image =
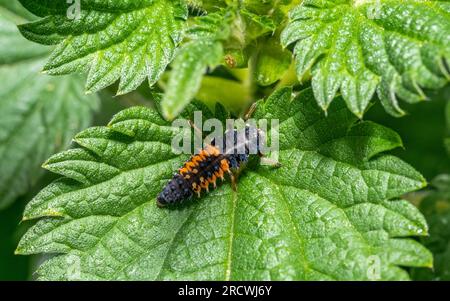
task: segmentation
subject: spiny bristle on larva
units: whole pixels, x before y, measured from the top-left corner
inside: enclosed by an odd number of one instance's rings
[[[197,174],[199,172],[199,168],[202,163],[203,162],[208,163],[216,158],[220,156],[220,152],[218,148],[217,148],[213,146],[209,145],[198,154],[191,157],[190,160],[185,163],[183,167],[179,169],[179,173],[184,176],[185,176],[191,173],[193,174]]]
[[[215,189],[217,186],[217,179],[221,179],[224,180],[224,173],[229,171],[230,166],[227,158],[221,154],[218,148],[209,144],[198,154],[191,157],[179,171],[179,174],[184,177],[185,180],[189,182],[193,192],[200,196],[202,190],[209,191],[210,185]]]
[[[157,200],[157,204],[160,208],[166,205],[174,204],[182,201],[192,196],[192,191],[191,191],[189,183],[184,179],[182,175],[176,174],[169,182],[164,188],[162,192],[158,195]]]
[[[238,168],[242,162],[246,162],[248,155],[221,154],[219,149],[213,145],[207,145],[200,153],[193,156],[184,164],[169,182],[157,198],[157,202],[158,206],[164,206],[179,203],[189,198],[194,194],[200,197],[202,190],[209,191],[211,185],[216,189],[218,179],[224,180],[225,173],[230,173],[232,169]]]

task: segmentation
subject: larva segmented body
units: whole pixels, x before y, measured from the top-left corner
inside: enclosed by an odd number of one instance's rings
[[[255,131],[255,137],[250,137],[248,125],[245,130],[244,153],[238,154],[237,140],[238,130],[233,130],[234,143],[232,152],[221,153],[219,148],[214,141],[198,153],[190,158],[179,170],[167,184],[157,198],[157,204],[161,207],[178,203],[190,198],[195,194],[200,195],[202,190],[209,191],[210,187],[216,188],[218,178],[224,180],[225,174],[229,174],[234,182],[232,170],[237,170],[247,161],[250,154],[249,145],[252,141],[257,143],[257,153],[260,154],[259,143],[262,133],[260,130]],[[226,149],[226,140],[224,137],[222,149]]]

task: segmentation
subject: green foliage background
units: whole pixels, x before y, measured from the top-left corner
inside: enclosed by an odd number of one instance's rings
[[[161,279],[272,280],[393,280],[404,279],[449,280],[450,274],[449,203],[450,145],[450,3],[446,1],[336,1],[302,0],[237,1],[179,0],[109,1],[81,0],[80,18],[68,19],[66,0],[0,0],[0,238],[0,279],[87,280],[112,279],[143,280]],[[169,141],[180,131],[170,127],[170,121],[179,116],[190,118],[194,110],[202,110],[205,116],[223,118],[241,115],[251,103],[259,101],[255,117],[280,119],[280,169],[273,170],[260,166],[254,158],[240,177],[237,193],[226,183],[206,196],[168,210],[156,208],[154,198],[186,157],[172,154]],[[74,279],[68,267],[75,257],[81,269]],[[372,276],[374,258],[379,261]]]

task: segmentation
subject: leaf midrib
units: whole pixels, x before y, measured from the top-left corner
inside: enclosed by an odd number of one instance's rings
[[[183,221],[175,232],[172,238],[169,242],[166,253],[165,252],[164,258],[161,264],[160,269],[155,278],[155,280],[162,280],[161,277],[167,262],[170,252],[173,247],[174,243],[176,239],[180,234],[181,230],[188,222],[193,216],[196,210],[191,210],[185,220]]]
[[[263,175],[257,174],[267,180],[277,187],[289,187],[310,193],[319,196],[323,200],[327,201],[330,204],[335,208],[339,210],[347,217],[347,221],[355,233],[358,233],[359,237],[365,244],[370,254],[376,254],[373,248],[362,234],[353,224],[348,218],[346,211],[337,204],[322,196],[317,192],[297,187],[292,185],[280,184],[273,180]],[[301,245],[304,246],[304,239],[301,237],[300,232],[293,221],[293,219],[290,209],[289,211],[290,206],[288,201],[285,198],[284,194],[281,193],[283,199],[286,207],[288,208],[287,213],[295,231],[297,237]],[[309,266],[309,263],[303,255],[304,261],[304,265],[306,270],[310,270],[315,271],[321,274],[323,274],[337,281],[337,278],[332,275],[327,274]]]
[[[231,279],[232,268],[233,246],[234,238],[235,232],[234,234],[235,229],[236,213],[237,199],[238,193],[232,189],[232,203],[231,218],[229,234],[228,248],[226,265],[225,274],[225,281],[230,281]]]

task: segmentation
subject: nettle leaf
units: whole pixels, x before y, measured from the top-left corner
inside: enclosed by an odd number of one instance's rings
[[[404,114],[399,104],[398,98],[410,103],[418,102],[427,98],[421,88],[434,89],[443,87],[450,79],[449,67],[450,53],[450,2],[441,1],[403,1],[393,0],[371,1],[333,1],[307,0],[291,11],[289,24],[283,33],[282,42],[284,46],[295,44],[294,53],[297,66],[297,74],[300,80],[311,70],[312,76],[312,84],[315,96],[320,106],[326,111],[339,90],[352,112],[359,117],[363,115],[375,92],[387,111],[396,117]]]
[[[258,0],[243,0],[239,2],[243,8],[250,12],[252,12],[257,15],[262,15],[269,16],[275,23],[279,24],[285,21],[286,16],[288,11],[293,7],[301,3],[301,0],[266,0],[262,1]]]
[[[430,228],[430,236],[423,239],[423,243],[432,251],[434,258],[434,266],[433,270],[429,269],[414,269],[412,275],[415,280],[450,280],[450,235],[448,223],[450,219],[450,175],[443,174],[435,178],[432,182],[434,190],[430,191],[426,197],[420,202],[419,208],[426,218]]]
[[[0,8],[2,11],[2,15],[4,16],[9,14],[15,17],[18,22],[20,20],[22,23],[24,20],[32,20],[36,18],[36,16],[35,16],[25,9],[18,1],[4,0],[0,0]]]
[[[260,41],[263,44],[260,46],[257,54],[255,60],[254,76],[257,83],[262,86],[268,86],[273,84],[283,77],[291,65],[291,56],[289,52],[281,47],[277,40],[280,36],[273,36]]]
[[[48,47],[40,46],[25,40],[19,33],[15,24],[15,22],[23,22],[23,18],[14,13],[9,7],[4,7],[0,1],[0,42],[1,40],[0,49],[0,66],[5,68],[7,64],[13,65],[15,63],[19,63],[30,59],[31,60],[35,59],[38,60],[49,53]]]
[[[232,12],[222,10],[222,11],[204,16],[198,17],[194,20],[192,25],[187,34],[189,41],[181,48],[174,61],[162,103],[162,113],[166,119],[171,120],[178,116],[194,97],[200,88],[203,76],[209,69],[213,69],[223,61],[224,53],[222,42],[230,36],[230,24],[234,17]]]
[[[41,163],[52,154],[69,146],[72,136],[80,130],[89,126],[93,111],[98,107],[98,98],[93,96],[88,97],[79,93],[82,83],[78,77],[71,77],[52,78],[38,73],[49,51],[48,47],[37,46],[23,38],[17,29],[16,25],[5,17],[9,13],[0,9],[0,80],[2,87],[0,94],[0,209],[9,205],[20,195],[24,194],[42,175]],[[16,15],[13,20],[19,20]]]
[[[245,9],[241,9],[239,12],[241,17],[245,20],[246,25],[245,26],[245,35],[248,40],[253,40],[265,34],[271,33],[275,32],[277,25],[271,17],[266,15],[261,15],[255,14]]]
[[[227,0],[187,0],[188,5],[192,8],[194,9],[203,10],[207,12],[207,13],[216,11],[221,9],[227,6]]]
[[[187,8],[185,2],[180,0],[106,1],[81,0],[79,14],[73,4],[67,4],[65,0],[56,0],[41,2],[30,0],[19,0],[30,12],[42,17],[41,20],[19,26],[23,35],[29,39],[38,43],[57,46],[44,68],[47,73],[54,75],[66,74],[81,71],[88,74],[86,89],[90,92],[95,92],[110,85],[119,80],[118,94],[124,94],[134,90],[147,78],[151,86],[155,83],[174,57],[175,50],[181,39],[182,26],[187,16]]]
[[[280,160],[282,167],[278,169],[252,164],[241,175],[236,193],[227,182],[200,199],[195,199],[173,208],[159,209],[155,203],[156,196],[186,158],[172,153],[170,140],[181,131],[173,128],[157,112],[141,107],[130,108],[116,115],[108,127],[90,128],[75,137],[80,147],[51,157],[44,167],[64,176],[40,192],[25,208],[24,219],[40,219],[23,237],[17,249],[17,254],[60,253],[43,264],[37,272],[41,280],[92,279],[150,280],[157,279],[257,280],[322,279],[408,279],[408,273],[399,266],[432,266],[431,253],[409,236],[426,235],[427,226],[423,217],[416,208],[406,201],[398,199],[404,193],[424,187],[425,179],[411,167],[396,157],[380,154],[401,145],[400,138],[391,130],[370,122],[359,122],[346,108],[342,100],[337,99],[330,108],[327,119],[316,104],[311,90],[305,90],[293,99],[291,89],[286,88],[275,93],[265,102],[260,102],[255,118],[280,119]]]

